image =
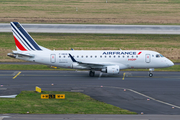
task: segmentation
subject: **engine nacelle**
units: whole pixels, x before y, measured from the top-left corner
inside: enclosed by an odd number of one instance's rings
[[[108,66],[104,69],[101,69],[101,71],[106,73],[113,74],[119,74],[119,70],[120,70],[118,65],[114,66]]]

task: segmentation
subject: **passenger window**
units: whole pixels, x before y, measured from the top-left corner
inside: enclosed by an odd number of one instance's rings
[[[94,57],[97,58],[97,56]]]
[[[90,56],[91,58],[93,57],[91,56]]]
[[[79,58],[79,56],[76,57]]]
[[[123,57],[124,59],[124,56]]]
[[[138,58],[138,56],[135,57]]]
[[[106,56],[105,57],[106,59]]]
[[[154,55],[151,56],[154,57]]]
[[[99,57],[102,58],[102,56]]]
[[[61,56],[58,57],[61,58]]]
[[[64,57],[65,59],[65,56]]]
[[[82,58],[84,57],[82,56],[81,56]]]
[[[85,57],[88,58],[88,56]]]
[[[126,57],[129,58],[129,56]]]
[[[116,57],[115,55],[114,58]]]
[[[132,58],[134,57],[133,55]]]
[[[111,56],[108,57],[111,58]]]
[[[120,56],[117,57],[120,58]]]

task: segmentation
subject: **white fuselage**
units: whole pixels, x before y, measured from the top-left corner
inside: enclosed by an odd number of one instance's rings
[[[34,55],[34,57],[16,56],[17,59],[20,59],[39,63],[53,66],[66,68],[81,69],[92,69],[93,67],[94,66],[88,67],[87,65],[85,66],[79,66],[78,63],[74,63],[70,57],[69,54],[73,56],[76,61],[79,61],[87,63],[100,64],[118,65],[119,67],[119,71],[120,69],[137,68],[158,68],[169,67],[175,64],[165,57],[161,56],[158,52],[145,50],[68,50],[60,51],[62,50],[52,51],[48,50],[46,51],[21,51],[21,53],[26,54]],[[104,67],[100,66],[96,66],[96,69],[101,69]]]

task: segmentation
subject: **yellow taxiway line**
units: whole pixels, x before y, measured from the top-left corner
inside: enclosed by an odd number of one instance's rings
[[[123,77],[122,79],[123,81],[126,73],[123,73]]]
[[[20,72],[14,76],[13,79],[14,79],[22,72]]]

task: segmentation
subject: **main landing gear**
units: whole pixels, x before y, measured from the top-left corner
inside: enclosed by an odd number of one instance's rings
[[[154,68],[149,68],[149,77],[153,77],[153,75],[152,71],[154,71]]]
[[[90,77],[94,77],[95,75],[95,71],[90,71],[89,74]]]

